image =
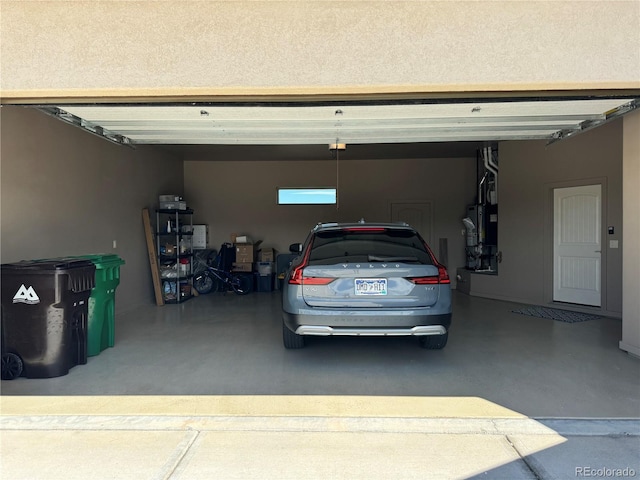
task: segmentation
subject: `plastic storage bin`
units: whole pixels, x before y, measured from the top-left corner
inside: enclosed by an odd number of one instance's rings
[[[12,379],[22,375],[31,378],[46,378],[66,375],[73,366],[87,363],[87,332],[88,300],[95,283],[95,265],[89,260],[76,259],[28,261],[1,265],[1,290],[2,312],[1,332],[2,338],[2,379]]]
[[[125,263],[123,259],[113,254],[94,254],[75,257],[91,261],[96,266],[95,277],[95,286],[92,290],[89,298],[88,315],[88,345],[87,352],[88,356],[95,356],[107,348],[115,346],[115,291],[120,282],[120,266]]]
[[[255,290],[258,292],[269,292],[273,291],[273,283],[274,275],[272,274],[264,275],[258,274],[260,273],[255,273],[255,286],[256,284]]]

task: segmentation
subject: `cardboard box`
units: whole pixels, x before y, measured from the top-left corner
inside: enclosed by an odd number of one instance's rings
[[[253,267],[253,263],[249,262],[234,262],[233,264],[232,271],[237,272],[252,272]]]
[[[235,244],[236,258],[236,263],[252,263],[254,260],[254,244]]]
[[[254,243],[251,238],[247,235],[245,234],[231,233],[230,235],[231,241],[231,243],[235,244],[237,243],[241,244]],[[256,242],[259,243],[261,242]]]
[[[258,251],[257,261],[262,262],[275,262],[275,258],[276,254],[275,250],[272,248],[262,248],[262,249]]]

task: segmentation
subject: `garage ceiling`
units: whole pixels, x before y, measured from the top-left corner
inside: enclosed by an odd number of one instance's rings
[[[486,99],[419,102],[364,102],[324,104],[302,103],[212,104],[174,104],[70,105],[42,106],[38,108],[58,118],[115,142],[132,146],[149,144],[168,145],[325,145],[334,143],[357,144],[409,144],[439,142],[488,142],[508,140],[541,139],[553,142],[595,127],[637,108],[640,104],[640,98],[630,97],[609,98]]]

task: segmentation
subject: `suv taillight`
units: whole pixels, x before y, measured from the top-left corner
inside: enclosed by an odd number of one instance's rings
[[[313,238],[307,246],[307,250],[304,254],[300,263],[294,267],[289,278],[289,285],[302,285],[302,272],[309,262],[309,256],[311,253],[311,247],[313,244]]]
[[[294,268],[288,282],[290,284],[297,285],[301,285],[302,283],[302,271],[305,265],[304,264],[300,264]]]
[[[289,284],[296,285],[326,285],[334,281],[336,278],[318,277],[309,277],[303,276],[302,271],[306,265],[300,264],[293,269],[292,274],[288,282]]]
[[[450,278],[446,269],[447,268],[442,265],[438,264],[438,273],[439,271],[438,278],[438,283],[443,284],[450,284]]]
[[[438,276],[428,277],[419,277],[422,278],[431,278],[437,281],[428,282],[424,283],[437,284],[450,284],[450,278],[447,271],[446,267],[438,263],[435,256],[432,251],[428,244],[424,241],[424,246],[429,253],[435,265],[438,269]]]
[[[346,227],[348,228],[343,228],[342,231],[349,232],[367,233],[382,232],[386,231],[386,228],[376,227]]]
[[[309,277],[303,276],[302,279],[302,284],[307,285],[326,285],[334,281],[335,279],[336,278],[324,277]]]
[[[417,285],[432,285],[437,284],[439,283],[438,278],[437,276],[430,276],[426,277],[414,277],[408,278],[406,279]]]
[[[446,284],[450,284],[450,279],[446,269],[443,265],[437,264],[436,265],[438,269],[438,276],[414,277],[408,278],[406,279],[417,285],[427,285]]]

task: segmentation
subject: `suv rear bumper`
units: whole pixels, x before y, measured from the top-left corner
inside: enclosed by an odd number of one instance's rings
[[[293,332],[299,335],[313,335],[328,336],[332,335],[353,336],[410,336],[443,335],[447,332],[451,322],[451,314],[410,316],[403,315],[393,316],[338,316],[326,316],[291,314],[283,311],[283,319],[286,326]]]
[[[414,336],[437,335],[443,335],[447,332],[446,328],[440,325],[415,327],[408,329],[402,328],[398,329],[366,328],[336,328],[325,326],[311,326],[305,325],[297,328],[295,333],[299,335],[308,335],[329,336],[333,335],[342,336]]]

